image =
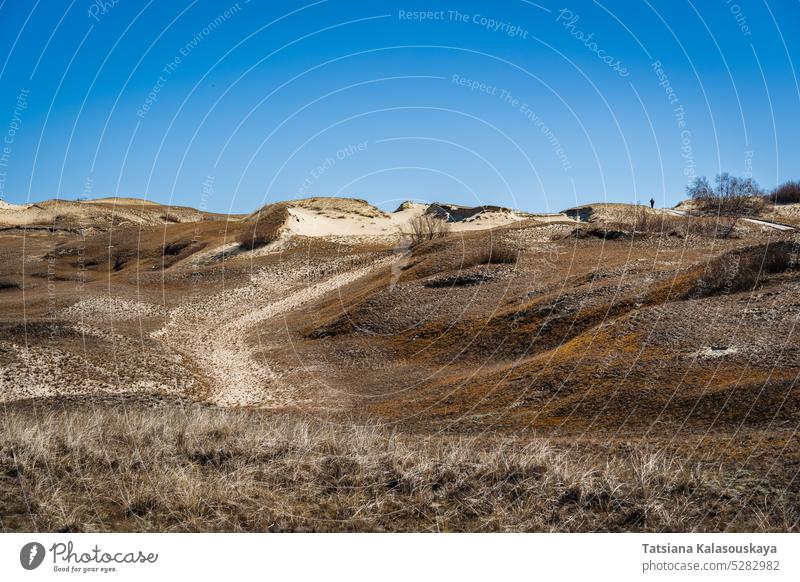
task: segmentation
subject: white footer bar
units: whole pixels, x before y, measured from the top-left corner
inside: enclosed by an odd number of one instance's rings
[[[796,534],[0,534],[0,580],[63,580],[68,579],[143,580],[215,579],[220,580],[282,580],[291,579],[337,581],[508,580],[715,580],[749,579],[768,580],[800,580],[800,536]]]

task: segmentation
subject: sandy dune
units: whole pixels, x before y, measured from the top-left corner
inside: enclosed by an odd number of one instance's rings
[[[149,201],[130,198],[102,198],[97,200],[73,201],[55,199],[23,205],[0,204],[0,227],[31,227],[38,226],[53,229],[62,229],[83,230],[101,228],[120,227],[126,225],[160,225],[172,223],[195,222],[208,218],[207,213],[191,208],[157,204]]]
[[[434,213],[448,220],[452,232],[469,232],[505,226],[530,218],[546,222],[572,220],[563,214],[531,214],[498,207],[463,207],[454,205],[426,204],[408,201],[403,203],[393,213],[384,212],[364,202],[345,199],[326,199],[326,204],[320,204],[318,199],[285,202],[289,217],[283,229],[285,234],[312,237],[395,237],[407,230],[411,220],[425,213]]]

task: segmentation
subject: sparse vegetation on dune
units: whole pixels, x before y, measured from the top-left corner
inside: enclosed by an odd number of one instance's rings
[[[490,240],[484,240],[482,245],[469,248],[465,251],[461,268],[464,269],[479,265],[515,264],[519,258],[519,251],[506,244]]]
[[[366,200],[350,198],[326,197],[314,197],[292,201],[293,205],[322,213],[327,212],[338,213],[340,218],[345,218],[345,215],[352,214],[369,218],[379,218],[385,216],[385,213],[370,204]]]
[[[691,213],[684,215],[674,214],[640,205],[613,205],[613,213],[608,211],[589,221],[573,229],[568,236],[576,238],[601,238],[606,240],[627,239],[644,236],[663,238],[667,237],[725,239],[738,237],[747,229],[747,225],[739,220],[740,215],[711,212],[706,212],[694,201]],[[560,240],[561,236],[557,235],[554,240]]]
[[[0,432],[0,486],[5,504],[0,523],[5,530],[87,531],[673,531],[732,529],[787,530],[797,528],[797,508],[776,498],[765,511],[747,507],[748,496],[716,466],[706,467],[646,446],[628,446],[616,453],[595,456],[557,448],[542,440],[507,437],[479,438],[437,436],[417,439],[373,426],[344,426],[252,412],[176,406],[145,407],[132,404],[68,409],[52,407],[5,411]]]
[[[710,185],[706,177],[702,176],[696,178],[687,188],[687,193],[694,202],[696,211],[706,214],[713,214],[721,216],[745,216],[758,215],[763,208],[764,204],[763,192],[757,183],[751,178],[734,177],[727,173],[716,175],[714,187]]]
[[[73,276],[80,272],[89,280],[99,273],[139,270],[143,272],[168,268],[186,259],[210,245],[215,246],[230,238],[229,225],[220,219],[194,223],[171,223],[158,227],[131,227],[117,228],[105,233],[83,235],[77,234],[54,236],[45,244],[44,240],[36,241],[43,249],[42,255],[46,260],[45,267],[49,267],[61,276]]]
[[[243,250],[253,250],[278,240],[281,231],[290,215],[284,204],[274,204],[263,209],[254,215],[240,227],[236,240]]]
[[[221,215],[216,215],[191,208],[169,205],[162,205],[149,201],[127,198],[108,198],[104,199],[71,201],[55,199],[19,206],[9,213],[8,209],[0,215],[0,227],[47,227],[54,231],[77,232],[90,228],[110,233],[117,228],[135,226],[142,228],[147,228],[169,224],[197,223],[202,221],[219,219]]]
[[[689,295],[694,297],[743,291],[752,291],[769,275],[795,269],[800,265],[800,246],[796,241],[782,240],[776,242],[733,250],[711,259],[703,266],[701,274]]]
[[[681,216],[669,214],[642,206],[631,206],[626,212],[622,212],[620,220],[607,225],[607,229],[619,231],[631,235],[640,234],[677,237],[696,237],[720,239],[730,238],[735,235],[738,222],[737,217],[722,214],[710,216],[699,216],[691,215]]]
[[[446,220],[432,214],[424,213],[409,220],[402,234],[411,240],[412,247],[429,241],[444,237],[450,232],[450,227]]]

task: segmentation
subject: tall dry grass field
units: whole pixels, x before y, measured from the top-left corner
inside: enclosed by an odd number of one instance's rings
[[[191,406],[106,405],[5,410],[0,429],[0,497],[4,502],[0,524],[4,530],[81,531],[590,531],[796,530],[798,509],[787,502],[759,511],[724,473],[647,447],[632,446],[625,453],[597,455],[554,447],[544,440],[505,437],[497,440],[448,436],[409,437],[375,426],[340,425],[291,417]]]

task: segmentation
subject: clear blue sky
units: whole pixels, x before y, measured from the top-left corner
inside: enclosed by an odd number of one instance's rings
[[[361,197],[388,209],[407,199],[508,205],[529,210],[553,211],[584,202],[655,200],[662,206],[681,200],[688,177],[725,171],[751,175],[766,188],[800,175],[800,4],[796,1],[659,0],[442,2],[264,1],[4,0],[0,12],[0,198],[13,203],[60,197],[134,196],[225,212],[246,212],[266,202],[313,195]],[[420,21],[417,11],[433,11]]]

